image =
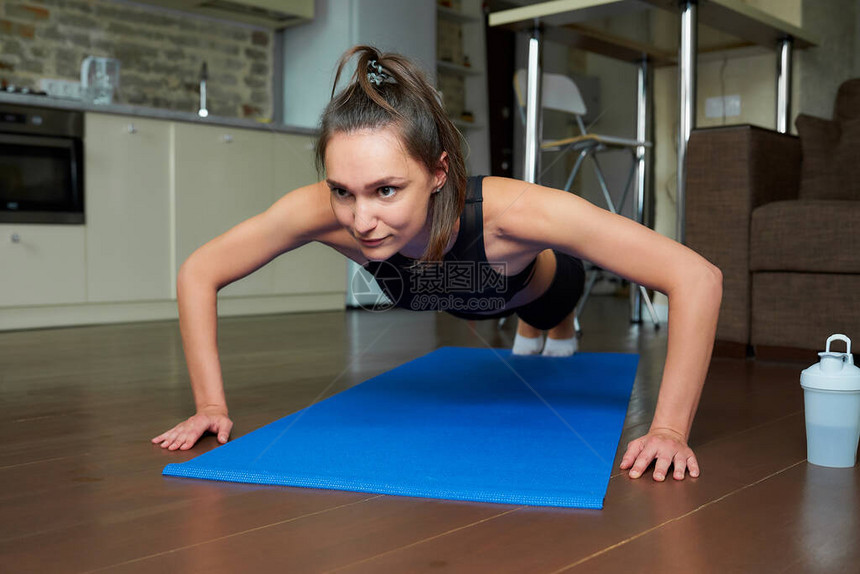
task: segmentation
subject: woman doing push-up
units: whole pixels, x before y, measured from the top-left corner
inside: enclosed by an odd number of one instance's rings
[[[287,193],[265,212],[249,219],[197,249],[181,267],[178,279],[178,300],[181,331],[197,413],[152,440],[167,450],[190,449],[207,430],[226,443],[232,427],[225,399],[216,340],[217,290],[251,273],[283,253],[316,240],[368,269],[395,306],[416,310],[441,310],[470,319],[484,319],[516,314],[519,319],[513,353],[568,356],[577,350],[572,314],[583,288],[583,258],[636,283],[666,294],[669,300],[668,349],[654,418],[647,434],[630,442],[620,466],[636,479],[655,461],[653,479],[664,480],[672,466],[674,479],[700,475],[698,463],[687,441],[710,360],[722,291],[721,272],[693,251],[629,219],[605,211],[572,194],[512,179],[467,176],[460,136],[422,72],[404,57],[359,45],[341,58],[335,86],[346,64],[355,58],[357,66],[350,83],[333,97],[322,115],[316,158],[325,179]]]

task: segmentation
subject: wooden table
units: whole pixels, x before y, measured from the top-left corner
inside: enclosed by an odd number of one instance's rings
[[[685,160],[687,143],[695,122],[697,36],[699,23],[736,36],[752,44],[777,50],[778,58],[776,129],[787,133],[791,107],[791,64],[793,48],[805,48],[817,45],[816,39],[808,32],[737,0],[552,0],[492,13],[489,17],[489,25],[530,31],[528,110],[526,133],[526,180],[533,182],[538,171],[539,124],[540,64],[541,44],[543,39],[564,42],[585,50],[640,65],[639,115],[645,114],[648,107],[647,71],[649,66],[679,65],[679,108],[677,190],[677,240],[683,242],[685,235],[684,215],[685,201]],[[656,8],[680,14],[680,45],[677,58],[659,47],[584,28],[581,23],[620,14],[651,10]],[[638,139],[645,140],[645,123],[640,117]],[[640,185],[644,185],[644,178],[639,176]]]

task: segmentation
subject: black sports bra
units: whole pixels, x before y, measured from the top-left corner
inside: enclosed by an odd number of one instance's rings
[[[482,185],[483,175],[468,178],[465,206],[460,216],[460,226],[455,243],[444,257],[442,265],[415,265],[416,261],[397,253],[385,261],[365,263],[364,268],[373,275],[382,290],[395,306],[415,310],[427,310],[448,311],[455,315],[468,315],[477,312],[491,316],[502,309],[514,295],[526,286],[533,276],[537,258],[533,260],[520,272],[510,277],[494,270],[487,260],[483,235]]]

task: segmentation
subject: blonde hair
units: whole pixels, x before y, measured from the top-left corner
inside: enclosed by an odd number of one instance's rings
[[[446,182],[438,193],[431,194],[428,216],[431,222],[430,242],[418,262],[425,263],[441,261],[465,202],[467,176],[462,148],[462,136],[445,112],[438,94],[420,69],[406,58],[395,53],[383,53],[372,47],[361,45],[348,50],[340,59],[330,101],[321,117],[319,137],[316,148],[316,161],[318,170],[323,173],[326,147],[332,136],[338,132],[349,133],[364,129],[394,128],[411,157],[423,165],[432,173],[440,167],[440,159],[443,152],[447,153],[448,162]],[[357,66],[349,84],[335,96],[335,90],[345,66],[357,54]]]

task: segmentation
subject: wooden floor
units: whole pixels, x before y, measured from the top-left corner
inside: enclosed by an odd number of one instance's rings
[[[192,412],[192,401],[176,322],[134,324],[0,333],[0,572],[252,572],[641,572],[860,572],[860,471],[815,467],[806,462],[800,371],[805,364],[714,359],[691,440],[703,470],[700,478],[661,483],[612,474],[603,511],[559,509],[460,502],[293,488],[253,486],[161,477],[165,463],[184,461],[215,446],[212,436],[188,453],[168,453],[148,441]],[[220,339],[235,437],[441,346],[510,346],[513,325],[499,330],[490,322],[473,324],[433,313],[353,311],[222,319]],[[627,324],[625,300],[595,296],[585,311],[583,351],[639,351],[641,360],[621,445],[646,431],[652,413],[666,345],[666,331]]]

